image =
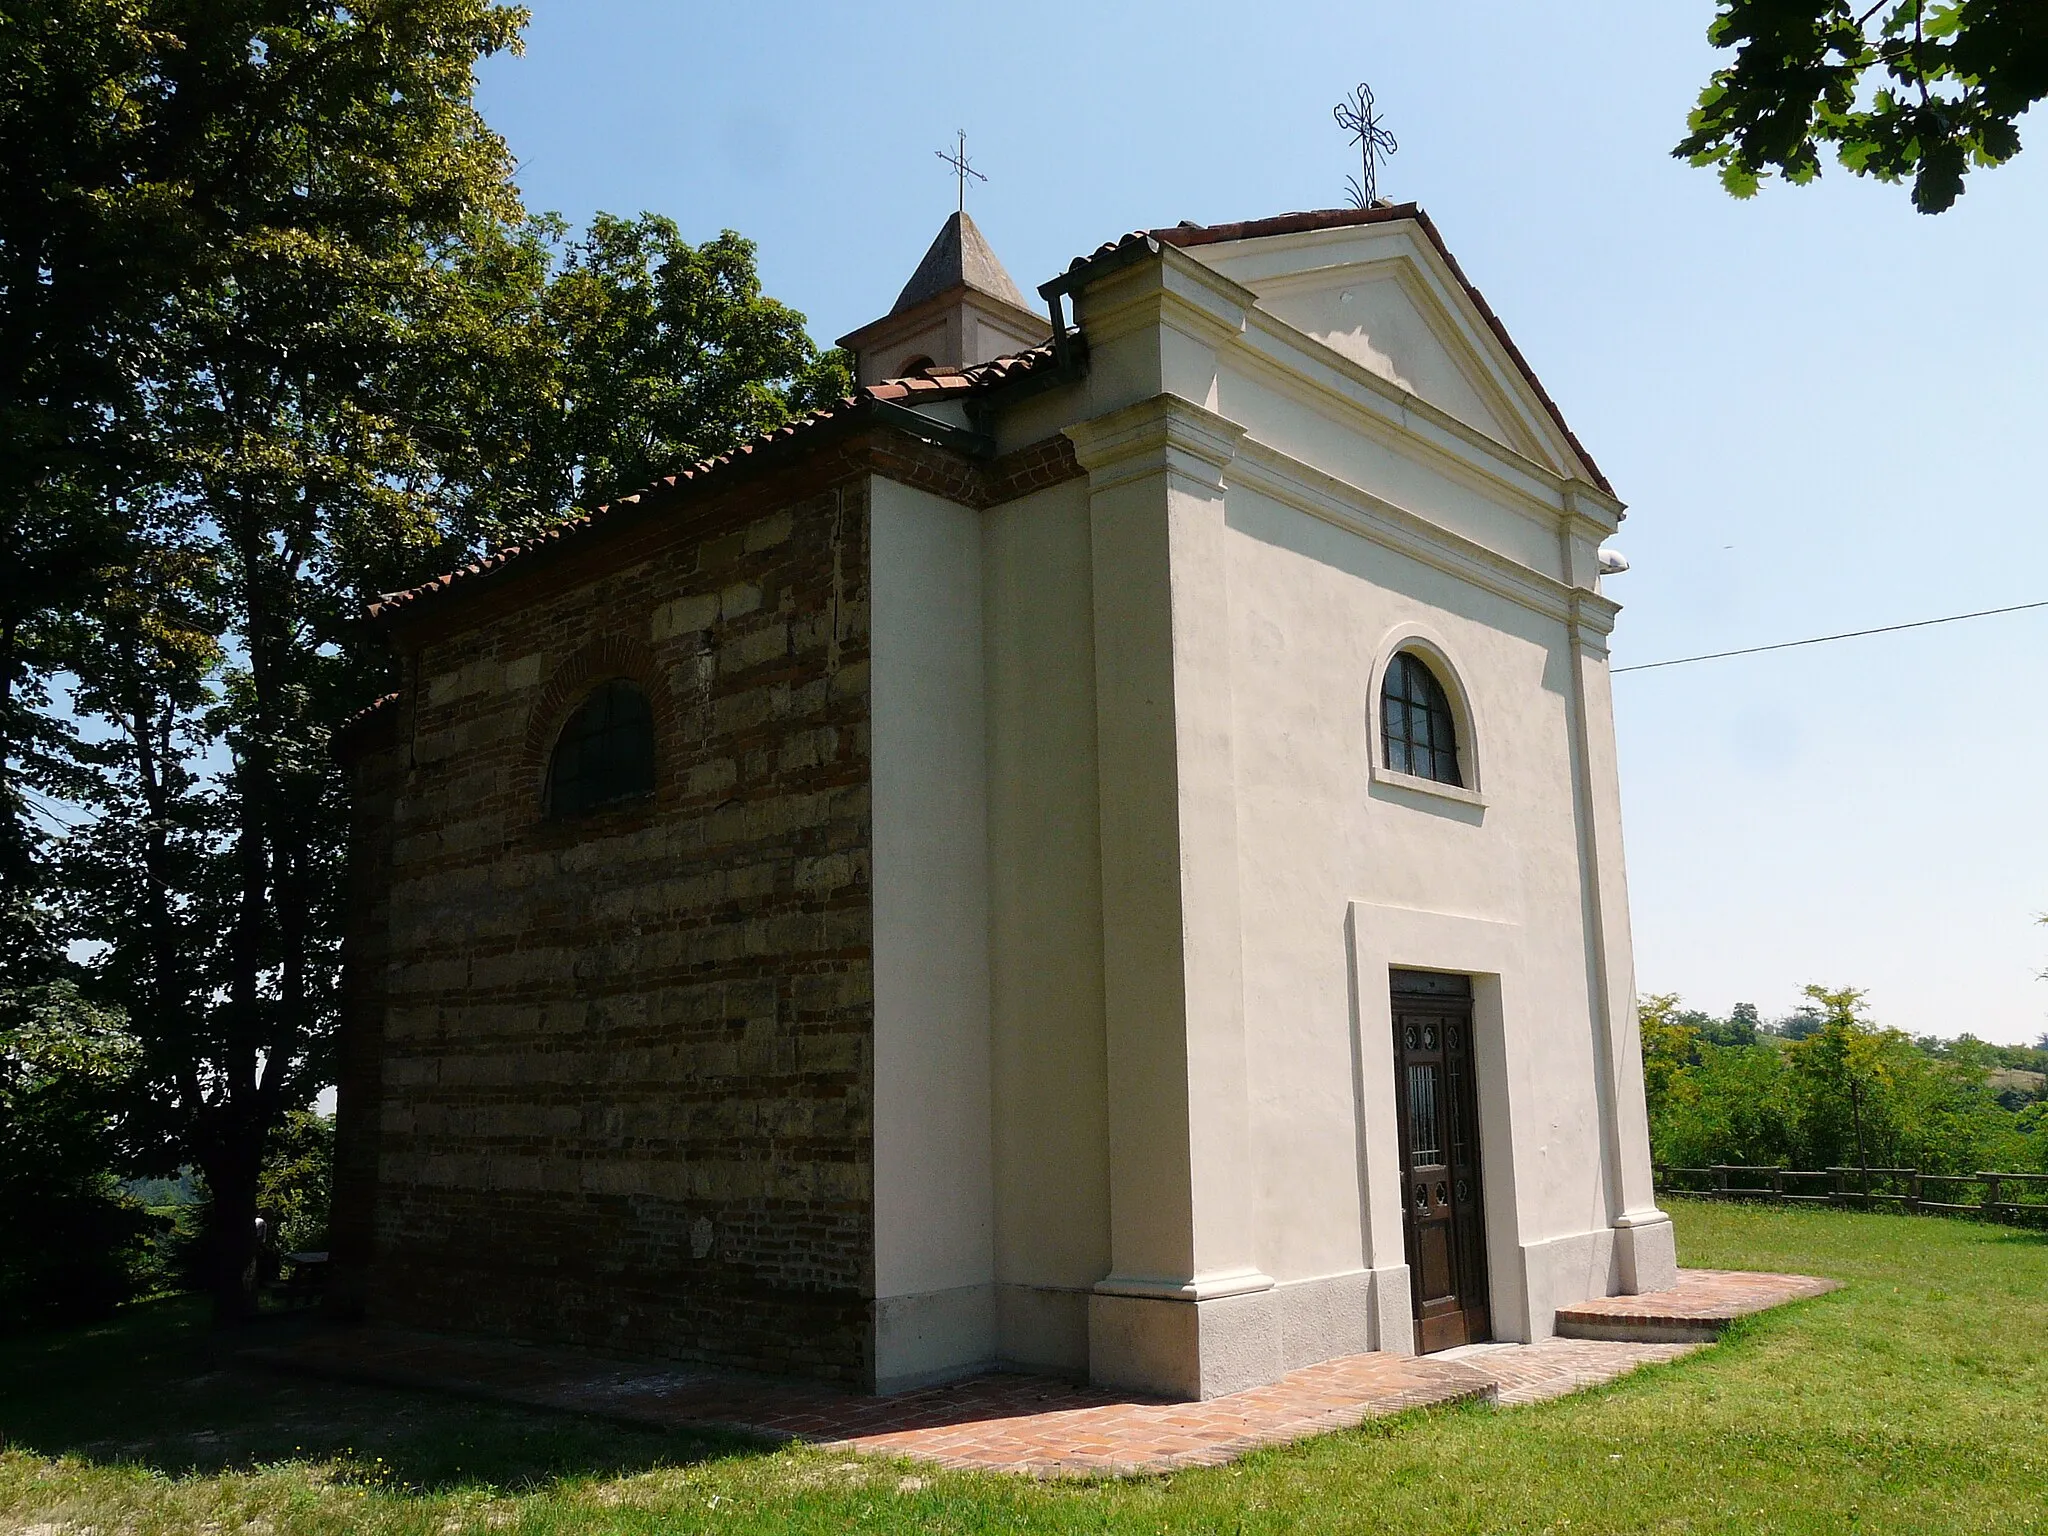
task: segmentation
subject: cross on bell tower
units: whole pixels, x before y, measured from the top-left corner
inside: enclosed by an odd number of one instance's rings
[[[964,214],[965,188],[969,177],[985,183],[988,177],[973,167],[966,154],[964,128],[957,132],[957,147],[951,155],[942,150],[934,153],[955,170],[958,186],[957,212]]]

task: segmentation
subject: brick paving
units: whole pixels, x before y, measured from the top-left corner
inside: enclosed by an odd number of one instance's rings
[[[1329,1361],[1290,1373],[1267,1386],[1201,1402],[1152,1402],[1070,1386],[1047,1391],[1037,1411],[1005,1419],[957,1418],[954,1422],[845,1436],[824,1444],[870,1453],[908,1456],[959,1469],[1016,1471],[1042,1476],[1153,1472],[1222,1464],[1261,1446],[1286,1443],[1411,1409],[1493,1397],[1495,1388],[1488,1373],[1454,1362],[1376,1353]],[[968,1385],[968,1391],[1012,1402],[1027,1377],[986,1377]]]
[[[1469,1346],[1432,1357],[1466,1365],[1490,1377],[1497,1390],[1496,1401],[1503,1406],[1517,1406],[1548,1400],[1611,1381],[1641,1366],[1674,1360],[1706,1347],[1702,1342],[1647,1343],[1554,1337],[1534,1344],[1494,1343]]]
[[[1707,1342],[1720,1335],[1734,1320],[1798,1299],[1820,1295],[1839,1287],[1836,1281],[1802,1275],[1690,1269],[1680,1271],[1677,1285],[1665,1291],[1591,1299],[1557,1311],[1557,1332],[1576,1338],[1668,1342]]]
[[[1329,1361],[1290,1373],[1272,1384],[1204,1402],[1161,1401],[1022,1374],[996,1373],[887,1398],[853,1394],[834,1387],[606,1359],[581,1352],[374,1328],[319,1331],[288,1347],[252,1352],[258,1359],[290,1368],[592,1414],[655,1427],[714,1427],[862,1453],[902,1456],[956,1469],[1062,1476],[1142,1473],[1221,1464],[1256,1448],[1290,1442],[1410,1409],[1479,1400],[1513,1406],[1558,1397],[1703,1348],[1700,1340],[1554,1338],[1534,1344],[1485,1344],[1423,1357],[1371,1353]],[[1612,1328],[1704,1327],[1835,1286],[1809,1277],[1686,1271],[1671,1292],[1588,1303],[1568,1310]]]

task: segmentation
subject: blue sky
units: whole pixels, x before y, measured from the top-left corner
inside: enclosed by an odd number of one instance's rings
[[[2048,145],[1972,182],[1956,210],[1934,219],[1912,213],[1904,191],[1834,173],[1739,204],[1667,154],[1715,57],[1704,41],[1709,1],[1440,4],[701,5],[635,0],[536,0],[526,56],[486,65],[481,104],[520,157],[528,205],[567,213],[661,211],[698,239],[732,227],[759,242],[764,281],[827,341],[884,311],[952,204],[951,173],[933,157],[960,127],[989,183],[970,192],[970,210],[1026,290],[1107,237],[1184,218],[1214,222],[1341,203],[1351,159],[1329,109],[1356,80],[1369,78],[1401,147],[1382,176],[1382,194],[1423,203],[1632,509],[1618,542],[1635,567],[1608,587],[1624,603],[1616,665],[2048,598],[2043,409],[2048,407]],[[1868,987],[1877,1018],[1914,1031],[2028,1041],[2047,1029],[2048,843],[2041,796],[2048,749],[2048,609],[1932,630],[1616,678],[1639,984],[1721,1012],[1740,999],[1782,1014],[1805,981]]]

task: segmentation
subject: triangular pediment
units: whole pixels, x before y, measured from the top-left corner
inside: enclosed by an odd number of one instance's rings
[[[1581,456],[1548,401],[1469,288],[1415,219],[1189,245],[1187,253],[1253,292],[1261,309],[1304,335],[1508,448],[1565,475],[1581,472]]]

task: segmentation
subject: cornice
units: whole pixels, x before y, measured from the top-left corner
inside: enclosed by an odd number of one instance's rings
[[[1621,606],[1598,592],[1575,587],[1572,594],[1571,620],[1574,643],[1584,652],[1603,660],[1608,656],[1607,636],[1611,634]]]
[[[1221,348],[1241,337],[1257,295],[1170,247],[1159,250],[1157,260],[1134,262],[1089,286],[1084,327],[1093,347],[1103,347],[1128,334],[1143,331],[1162,321],[1212,347]]]
[[[1050,317],[1012,305],[1008,301],[962,284],[934,295],[907,310],[883,316],[837,339],[836,346],[858,351],[918,332],[941,318],[963,307],[977,310],[1021,330],[1034,330],[1042,336],[1051,334]]]
[[[1435,520],[1376,495],[1248,435],[1245,429],[1212,411],[1175,395],[1162,394],[1064,429],[1095,491],[1163,472],[1207,490],[1220,489],[1229,481],[1426,564],[1556,621],[1602,635],[1610,631],[1620,606],[1593,590],[1577,587],[1445,528]]]
[[[1177,395],[1161,394],[1064,428],[1065,434],[1074,445],[1077,460],[1088,473],[1092,489],[1100,489],[1163,471],[1206,490],[1218,490],[1247,436],[1244,427]]]
[[[1434,520],[1371,493],[1255,439],[1246,441],[1232,467],[1232,482],[1490,592],[1555,621],[1569,624],[1582,610],[1587,624],[1598,624],[1603,610],[1607,629],[1619,607],[1598,594],[1568,584],[1443,527]]]

